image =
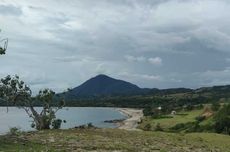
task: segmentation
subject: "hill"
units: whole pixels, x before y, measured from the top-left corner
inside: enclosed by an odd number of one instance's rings
[[[182,88],[164,89],[138,89],[141,90],[137,92],[133,92],[129,94],[117,95],[119,94],[113,94],[101,96],[85,96],[85,99],[78,96],[72,96],[70,98],[66,98],[66,106],[81,106],[85,107],[89,106],[94,107],[121,107],[138,108],[142,108],[158,106],[160,105],[165,107],[171,107],[169,109],[191,105],[195,105],[211,103],[219,102],[220,103],[230,103],[230,85],[226,86],[216,86],[207,88],[191,89]],[[69,93],[67,97],[70,97]]]
[[[115,79],[105,75],[99,75],[97,76],[92,78],[88,80],[79,86],[72,89],[66,92],[65,93],[65,97],[69,99],[80,97],[96,97],[105,96],[124,95],[129,95],[138,94],[142,92],[142,89],[135,85],[131,83],[121,80]]]

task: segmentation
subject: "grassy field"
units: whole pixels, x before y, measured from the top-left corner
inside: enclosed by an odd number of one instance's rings
[[[140,123],[139,128],[143,129],[147,124],[149,124],[153,127],[154,127],[158,124],[160,124],[161,127],[166,130],[176,125],[176,124],[183,123],[192,122],[196,121],[195,118],[200,115],[204,111],[202,110],[192,110],[194,111],[182,112],[181,112],[176,115],[172,116],[174,118],[164,118],[154,119],[150,117],[144,117],[141,124]]]
[[[5,136],[0,136],[0,151],[67,151],[122,151],[139,152],[143,151],[150,152],[148,151],[163,152],[226,152],[230,152],[230,137],[228,136],[209,133],[202,133],[182,134],[170,133],[158,132],[136,131],[128,131],[116,129],[74,129],[70,130],[55,130],[36,132],[26,133],[16,136],[9,135]]]

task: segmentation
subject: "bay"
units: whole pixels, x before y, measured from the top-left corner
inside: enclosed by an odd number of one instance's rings
[[[126,117],[114,108],[109,108],[89,107],[65,107],[57,112],[56,116],[61,119],[66,120],[66,123],[62,123],[61,129],[65,129],[72,128],[76,126],[83,125],[89,123],[91,123],[97,127],[104,128],[113,128],[117,127],[115,124],[111,123],[106,123],[103,121],[108,120],[121,119],[125,119]],[[7,113],[7,108],[5,107],[0,107],[0,134],[4,134],[8,132],[10,128],[14,127],[18,127],[19,128],[23,131],[29,131],[34,130],[30,127],[31,125],[32,119],[28,117],[26,113],[23,109],[19,109],[16,107],[9,107],[9,111]],[[35,108],[39,111],[41,111],[40,107]]]

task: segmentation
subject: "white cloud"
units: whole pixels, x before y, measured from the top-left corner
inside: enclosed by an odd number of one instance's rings
[[[66,22],[61,26],[67,29],[74,30],[83,30],[84,28],[84,27],[80,22],[75,20],[76,21],[68,21]]]
[[[150,58],[149,57],[148,62],[155,65],[161,65],[162,63],[162,59],[160,57],[156,57],[154,58]]]
[[[149,63],[155,65],[162,65],[162,59],[159,57],[153,57],[149,58],[141,56],[137,56],[137,57],[129,55],[126,55],[125,58],[128,62],[136,62],[145,63]]]
[[[118,75],[121,76],[127,79],[139,79],[146,80],[150,81],[148,80],[153,81],[158,81],[162,80],[161,76],[157,75],[153,75],[143,74],[135,74],[127,72],[122,72]]]
[[[145,62],[146,60],[146,58],[142,56],[138,57],[135,57],[130,55],[126,55],[125,58],[127,61],[132,62]]]
[[[161,77],[158,75],[151,75],[143,74],[141,75],[134,75],[136,76],[143,79],[148,80],[153,80],[157,81],[161,80]]]

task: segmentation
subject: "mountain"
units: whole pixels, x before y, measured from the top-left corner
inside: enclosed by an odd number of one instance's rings
[[[142,92],[142,89],[135,85],[131,83],[121,80],[115,79],[105,75],[99,75],[97,76],[92,78],[88,80],[79,86],[68,91],[64,94],[69,98],[80,97],[92,97],[103,96],[122,95],[129,95],[138,94]]]

